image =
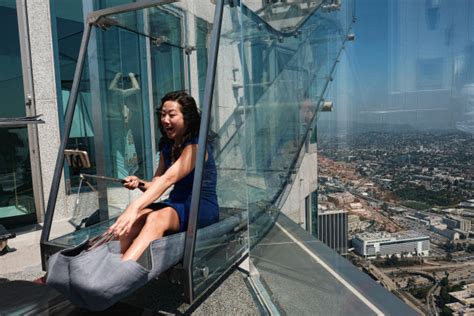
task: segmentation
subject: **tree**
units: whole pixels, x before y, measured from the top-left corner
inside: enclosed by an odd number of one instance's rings
[[[474,243],[473,245],[472,243],[468,245],[467,248],[467,252],[472,253],[470,252],[474,252]]]
[[[455,246],[453,242],[449,242],[449,241],[444,244],[444,249],[449,253],[453,252],[455,248]]]
[[[451,253],[449,251],[446,255],[445,259],[447,260],[445,261],[452,261],[453,257]]]
[[[443,306],[441,311],[440,316],[448,316],[453,315],[453,313],[448,307],[444,306]]]
[[[394,254],[393,253],[390,257],[389,262],[391,266],[397,266],[399,262],[399,258]]]
[[[441,287],[446,287],[450,284],[449,283],[448,277],[445,277],[441,279],[440,284]]]

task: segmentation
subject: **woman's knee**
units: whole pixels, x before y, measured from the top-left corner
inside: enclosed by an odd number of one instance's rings
[[[167,207],[158,211],[152,212],[148,214],[146,221],[145,226],[155,229],[163,233],[170,230],[174,231],[179,229],[179,218],[175,210],[171,207]]]

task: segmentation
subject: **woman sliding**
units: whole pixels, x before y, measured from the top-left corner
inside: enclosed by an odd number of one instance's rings
[[[186,230],[189,217],[194,171],[198,148],[198,138],[200,123],[200,115],[194,98],[182,91],[167,93],[161,100],[161,105],[158,110],[159,118],[159,126],[162,136],[159,143],[160,156],[159,165],[152,180],[148,182],[133,176],[126,177],[124,186],[131,190],[138,188],[145,192],[140,197],[131,203],[117,220],[109,229],[120,241],[122,260],[137,260],[153,240],[159,239],[165,235]],[[200,201],[200,212],[198,220],[198,227],[204,227],[219,221],[219,210],[216,192],[216,167],[212,153],[208,145],[206,152],[206,159],[204,168]],[[157,203],[155,202],[171,185],[175,185],[168,199]]]

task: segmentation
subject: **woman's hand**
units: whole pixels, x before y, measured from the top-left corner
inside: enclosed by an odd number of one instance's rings
[[[139,209],[133,206],[134,205],[129,205],[127,208],[117,220],[109,229],[108,232],[113,233],[116,237],[120,237],[129,234],[132,226],[135,222],[139,214]]]
[[[124,182],[123,186],[130,190],[133,190],[139,187],[141,183],[143,183],[140,178],[137,177],[132,175],[125,178],[124,177],[125,183]]]

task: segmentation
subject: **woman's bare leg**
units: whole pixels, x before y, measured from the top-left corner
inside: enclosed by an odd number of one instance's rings
[[[138,217],[135,223],[133,224],[129,234],[128,235],[119,237],[121,252],[123,254],[124,254],[133,242],[134,240],[139,234],[141,230],[145,224],[147,215],[151,212],[155,210],[151,209],[145,209],[140,212]]]
[[[170,207],[166,207],[157,211],[149,212],[146,216],[146,221],[138,235],[122,256],[122,260],[132,260],[137,261],[142,254],[152,241],[160,238],[167,232],[175,232],[179,231],[179,218],[175,210]]]

